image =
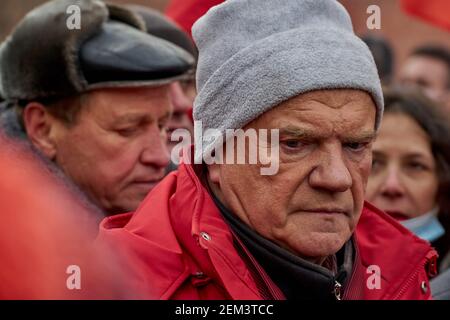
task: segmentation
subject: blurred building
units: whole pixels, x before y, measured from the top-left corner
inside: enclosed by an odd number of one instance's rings
[[[339,0],[347,9],[352,17],[354,28],[358,35],[363,35],[372,34],[386,38],[394,49],[396,65],[394,67],[398,70],[399,65],[403,62],[409,53],[416,47],[425,43],[439,44],[450,49],[450,34],[444,30],[426,23],[416,18],[405,14],[401,9],[399,0]],[[370,15],[366,12],[369,5],[379,5],[381,12],[381,30],[368,30],[367,25],[367,19]]]

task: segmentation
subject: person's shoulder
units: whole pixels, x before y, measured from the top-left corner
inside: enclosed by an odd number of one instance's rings
[[[403,226],[397,221],[384,212],[368,202],[365,202],[362,212],[356,231],[358,239],[373,248],[377,247],[380,249],[387,247],[384,251],[395,250],[404,252],[408,252],[412,255],[426,255],[431,249],[430,243],[420,238]]]
[[[368,270],[374,267],[379,271],[383,284],[384,289],[377,293],[379,299],[429,299],[428,278],[436,274],[436,266],[437,254],[427,241],[420,239],[399,223],[381,210],[366,201],[356,231],[356,241],[359,255],[362,265]]]
[[[386,213],[367,201],[365,201],[361,216],[358,224],[357,231],[360,234],[364,234],[371,237],[369,238],[373,241],[377,240],[382,242],[386,240],[392,242],[393,240],[410,242],[429,248],[430,244],[426,241],[419,238],[393,218]]]
[[[424,261],[430,261],[436,258],[437,254],[432,248],[429,242],[418,237],[387,214],[370,203],[365,202],[362,214],[356,229],[356,234],[363,258],[367,264],[392,265],[394,260],[396,265],[404,264],[405,270],[409,268],[414,268],[420,265],[424,266]],[[385,268],[393,271],[395,268]]]
[[[447,269],[446,271],[431,281],[431,288],[433,299],[440,300],[450,300],[450,269]]]
[[[180,279],[187,277],[182,248],[179,243],[171,222],[168,206],[170,194],[167,184],[171,184],[169,175],[161,182],[162,186],[158,186],[148,195],[144,201],[134,213],[128,213],[105,218],[101,223],[98,237],[96,241],[97,245],[104,246],[114,249],[115,255],[123,269],[123,285],[130,292],[131,298],[142,299],[163,299],[171,294],[172,285]]]

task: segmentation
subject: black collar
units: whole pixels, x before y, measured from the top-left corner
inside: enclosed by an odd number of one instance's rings
[[[222,214],[224,218],[234,233],[241,241],[273,281],[280,289],[284,294],[287,299],[296,300],[336,300],[340,292],[336,292],[340,285],[344,287],[346,281],[351,272],[353,264],[353,254],[354,250],[352,240],[349,240],[337,254],[327,258],[327,263],[330,269],[324,267],[305,260],[280,247],[271,241],[261,236],[251,229],[228,209],[221,202],[210,189],[209,191],[216,205]]]

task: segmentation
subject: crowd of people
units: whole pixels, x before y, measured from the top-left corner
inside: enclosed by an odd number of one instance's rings
[[[0,45],[0,132],[1,148],[0,211],[7,221],[0,228],[1,253],[0,282],[8,285],[8,291],[0,289],[0,298],[212,299],[362,300],[367,299],[450,299],[450,85],[450,50],[443,46],[425,44],[413,50],[395,75],[395,51],[384,38],[368,36],[361,39],[354,33],[350,16],[339,2],[332,0],[249,0],[205,1],[187,13],[172,3],[166,15],[139,5],[114,5],[98,0],[52,0],[30,11]],[[240,150],[247,161],[255,149],[264,149],[268,159],[278,165],[274,175],[260,174],[267,161],[226,163],[220,160]],[[77,291],[65,288],[68,265],[83,266],[87,285]],[[178,155],[180,164],[173,161],[178,129],[203,138]],[[81,28],[67,28],[67,8],[74,4],[81,9]],[[278,141],[264,141],[263,130],[278,130]],[[245,131],[244,148],[239,150],[239,134],[229,136],[226,130]],[[251,134],[258,138],[252,147]]]

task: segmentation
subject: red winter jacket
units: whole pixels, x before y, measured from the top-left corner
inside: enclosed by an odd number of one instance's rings
[[[101,225],[99,241],[108,243],[116,249],[129,271],[126,276],[129,298],[148,299],[259,299],[263,298],[258,290],[262,282],[271,293],[270,299],[283,298],[281,292],[247,252],[245,262],[233,244],[233,235],[195,171],[200,171],[203,167],[182,164],[177,172],[173,172],[160,183],[147,197],[134,214],[125,214],[106,218]],[[431,299],[427,274],[435,272],[436,252],[430,248],[428,243],[416,237],[388,216],[366,202],[356,232],[356,254],[353,272],[343,295],[343,299]],[[371,281],[371,265],[379,266],[381,273],[381,288],[369,289],[366,283]]]

